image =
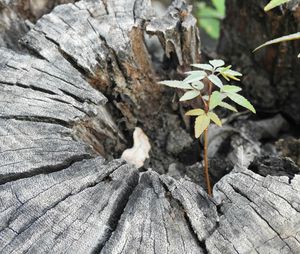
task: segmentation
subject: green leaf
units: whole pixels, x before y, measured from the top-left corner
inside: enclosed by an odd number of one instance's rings
[[[210,123],[210,118],[205,114],[203,115],[201,115],[196,118],[195,124],[194,128],[195,126],[195,137],[198,138],[199,138],[202,133],[203,133],[205,129],[207,129]]]
[[[207,73],[204,71],[198,70],[195,70],[191,71],[185,72],[185,74],[190,74],[188,75],[194,74],[198,74],[200,76],[207,76]]]
[[[242,76],[242,74],[241,73],[230,69],[230,68],[227,67],[223,69],[219,69],[215,70],[218,71],[228,82],[231,79],[238,81],[240,81],[240,79],[236,77],[238,76]]]
[[[194,110],[189,110],[189,111],[185,113],[185,115],[190,116],[199,116],[205,114],[205,111],[201,109],[192,109]]]
[[[223,13],[221,13],[216,9],[213,8],[206,5],[199,5],[199,9],[198,14],[200,17],[200,19],[209,19],[213,18],[214,19],[218,19],[220,20],[224,18],[224,17]]]
[[[231,69],[232,65],[230,65],[226,67],[220,67],[215,70],[218,72],[223,72],[227,70]]]
[[[212,74],[213,75],[209,75],[208,78],[213,84],[221,88],[223,87],[223,83],[222,82],[217,76]]]
[[[238,94],[232,93],[227,93],[227,96],[233,101],[239,105],[248,109],[254,113],[256,113],[256,111],[253,106],[247,99],[242,96]]]
[[[288,2],[289,1],[291,0],[272,0],[265,6],[264,11],[266,11],[266,12],[278,6]]]
[[[238,112],[236,108],[225,102],[220,102],[219,105],[220,106],[229,110],[233,111],[234,112]]]
[[[201,69],[211,71],[213,71],[213,66],[212,66],[209,64],[191,64],[191,66]]]
[[[192,83],[192,87],[197,90],[202,90],[204,87],[204,83],[200,81],[197,81]]]
[[[194,73],[190,75],[182,81],[185,83],[190,83],[201,80],[207,75],[203,70],[204,75],[200,75],[199,73]]]
[[[180,101],[185,101],[193,99],[200,95],[200,91],[193,90],[191,91],[187,91],[180,99]]]
[[[222,60],[212,60],[208,62],[215,68],[217,68],[225,65],[225,62]]]
[[[240,87],[232,85],[224,85],[221,89],[222,92],[235,93],[236,93],[242,90]]]
[[[211,96],[210,101],[209,109],[211,110],[213,109],[219,105],[223,98],[220,92],[216,91],[214,91]]]
[[[219,117],[213,112],[208,112],[207,114],[209,117],[216,125],[221,126],[222,126],[222,123]]]
[[[268,41],[265,43],[261,45],[255,49],[254,50],[253,52],[257,51],[257,50],[262,48],[263,47],[274,44],[278,43],[283,42],[294,40],[296,40],[300,39],[300,32],[298,32],[296,33],[280,37],[273,40]]]
[[[224,18],[225,14],[225,0],[212,0],[212,2],[216,9],[217,9],[219,13],[223,15]]]
[[[219,39],[220,35],[220,20],[213,18],[202,18],[204,19],[200,19],[200,25],[212,39],[216,40]]]
[[[169,87],[183,89],[192,89],[192,88],[189,84],[182,81],[172,80],[168,80],[166,81],[160,81],[159,84],[165,85]]]

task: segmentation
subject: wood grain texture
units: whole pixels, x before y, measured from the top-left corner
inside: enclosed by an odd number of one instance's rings
[[[43,14],[48,13],[57,5],[67,3],[74,2],[74,0],[0,0],[0,46],[9,48],[17,50],[22,50],[18,42],[18,41],[30,28]]]
[[[219,226],[216,230],[206,241],[206,245],[208,249],[213,249],[215,253],[298,253],[300,250],[300,217],[299,215],[300,209],[299,182],[300,178],[298,174],[291,180],[285,176],[280,177],[270,176],[263,177],[243,168],[236,168],[233,172],[223,178],[215,187],[214,194],[219,206],[220,216]]]
[[[179,67],[199,58],[199,39],[194,19],[189,14],[183,19],[175,8],[190,10],[182,1],[176,0],[163,17],[155,17],[148,1],[101,1],[84,0],[56,7],[50,14],[43,16],[23,39],[22,43],[31,53],[19,53],[0,47],[0,252],[4,254],[11,253],[174,253],[300,253],[300,183],[299,168],[280,158],[274,163],[258,158],[255,165],[249,166],[254,172],[239,165],[214,186],[214,198],[209,198],[203,189],[186,178],[177,179],[151,171],[139,172],[133,167],[120,160],[107,161],[100,154],[107,152],[107,143],[116,147],[116,140],[124,139],[114,118],[106,108],[107,99],[104,94],[110,95],[124,116],[132,113],[132,118],[126,120],[128,125],[136,124],[135,119],[142,119],[153,111],[156,105],[143,115],[139,111],[145,101],[155,103],[147,98],[148,91],[160,93],[155,87],[156,72],[146,45],[143,40],[145,31],[159,37],[164,49],[164,57],[176,58]],[[277,173],[270,176],[274,168]]]
[[[109,237],[128,198],[138,179],[137,172],[131,167],[124,165],[120,160],[105,164],[103,159],[99,158],[91,160],[85,160],[76,163],[58,172],[34,176],[5,184],[0,186],[1,207],[0,248],[1,253],[64,253],[91,253],[101,247]]]

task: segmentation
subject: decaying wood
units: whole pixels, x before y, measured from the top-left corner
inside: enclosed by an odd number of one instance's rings
[[[300,44],[299,40],[274,45],[266,47],[254,53],[252,52],[255,48],[269,40],[286,35],[298,32],[300,27],[300,8],[299,1],[289,1],[288,10],[285,6],[276,8],[266,13],[262,10],[268,1],[255,0],[249,1],[228,0],[226,3],[226,17],[223,23],[222,34],[220,40],[219,53],[227,57],[229,63],[233,64],[245,74],[242,83],[246,94],[261,112],[283,112],[299,125],[300,122],[299,105],[300,87],[300,62],[297,57],[299,53]]]
[[[31,25],[37,21],[43,14],[48,13],[57,5],[70,2],[74,2],[74,0],[11,0],[0,0],[0,46],[7,47],[15,49],[20,49],[18,42],[19,39],[29,30]]]
[[[128,128],[133,129],[138,121],[151,118],[157,123],[156,115],[159,110],[161,97],[161,86],[157,85],[155,79],[155,73],[144,37],[145,31],[154,36],[157,35],[165,49],[166,57],[172,57],[182,66],[187,65],[199,59],[199,38],[196,26],[196,20],[188,11],[185,19],[182,21],[178,9],[186,6],[180,1],[175,1],[165,16],[161,18],[155,18],[149,1],[81,1],[74,4],[57,6],[50,14],[43,16],[23,39],[22,43],[28,48],[60,68],[62,59],[67,59],[77,69],[88,78],[91,84],[106,95],[112,98],[112,101],[124,118]]]
[[[30,51],[26,53],[17,53],[6,48],[0,48],[0,249],[1,253],[214,253],[300,253],[300,181],[299,168],[287,159],[278,158],[275,162],[259,158],[253,164],[236,163],[235,169],[219,181],[214,188],[214,198],[209,198],[201,187],[186,178],[177,179],[151,171],[139,172],[133,167],[120,160],[107,161],[103,157],[110,156],[112,151],[126,142],[117,117],[123,118],[129,130],[139,121],[147,119],[155,126],[162,91],[156,84],[157,66],[161,68],[168,63],[172,63],[167,70],[183,70],[190,62],[199,60],[199,39],[195,20],[189,13],[189,7],[180,0],[174,2],[164,17],[156,18],[148,1],[103,1],[83,0],[79,2],[57,6],[50,14],[43,16],[22,40],[23,45]],[[161,43],[164,54],[162,62],[154,64],[148,46],[144,41],[144,32],[157,36]],[[271,135],[264,127],[265,122],[249,124],[251,128],[261,128],[256,137],[251,137],[256,145],[261,138]],[[251,145],[247,132],[239,132],[232,142],[244,141],[250,149]],[[278,132],[283,124],[283,118],[277,115],[273,120],[273,133]],[[169,147],[169,153],[178,153],[177,149]],[[266,168],[276,171],[272,177]],[[113,114],[112,107],[119,110],[119,114]],[[234,126],[241,129],[246,126]]]
[[[0,230],[0,253],[60,253],[64,252],[73,253],[91,253],[102,247],[109,237],[115,226],[126,202],[138,180],[137,172],[133,168],[117,160],[106,165],[103,159],[99,158],[91,160],[83,160],[54,173],[38,175],[5,184],[0,186],[1,205]]]

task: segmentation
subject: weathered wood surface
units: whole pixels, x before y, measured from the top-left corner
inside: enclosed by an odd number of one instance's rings
[[[75,163],[69,167],[54,173],[38,175],[5,184],[0,186],[1,207],[0,228],[0,253],[6,253],[91,253],[100,249],[108,239],[116,224],[124,206],[138,180],[138,175],[135,169],[119,161],[114,161],[106,165],[103,159],[99,158],[91,160],[85,160]]]
[[[18,180],[1,185],[1,229],[0,233],[1,253],[54,253],[130,253],[298,253],[300,249],[300,174],[293,178],[272,176],[263,177],[244,168],[237,168],[218,183],[214,190],[215,201],[208,198],[205,192],[197,185],[187,180],[182,179],[178,181],[170,177],[160,176],[153,171],[142,173],[138,184],[138,174],[133,168],[119,161],[103,164],[104,160],[99,158],[75,163],[69,167],[58,172]]]
[[[201,187],[184,178],[178,180],[152,171],[140,172],[120,160],[106,161],[103,157],[121,142],[126,142],[119,128],[119,122],[105,106],[106,102],[116,105],[129,128],[145,117],[155,118],[155,104],[142,113],[144,100],[154,103],[160,98],[161,92],[155,83],[157,67],[171,61],[176,65],[169,69],[184,68],[188,62],[197,60],[199,56],[199,40],[194,18],[190,16],[183,20],[175,8],[187,8],[181,1],[175,1],[165,16],[158,18],[151,12],[149,1],[101,1],[83,0],[76,3],[58,6],[49,15],[43,16],[22,40],[23,44],[33,55],[14,52],[5,48],[0,48],[0,253],[205,253],[300,253],[300,184],[299,167],[279,158],[274,168],[281,167],[273,177],[266,173],[266,167],[273,168],[272,162],[258,159],[250,168],[261,174],[246,169],[241,163],[216,184],[214,190],[214,199],[209,198]],[[158,36],[164,52],[164,61],[155,66],[143,38],[144,31]],[[153,102],[148,96],[149,91],[155,91]],[[279,176],[287,171],[287,176]],[[277,117],[276,122],[282,121]]]
[[[39,18],[44,14],[49,12],[57,5],[70,2],[74,2],[74,0],[0,0],[0,46],[16,49],[20,49],[18,41],[30,28],[36,21]]]

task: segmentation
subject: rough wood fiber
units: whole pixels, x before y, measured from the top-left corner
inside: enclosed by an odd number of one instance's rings
[[[284,176],[280,177],[270,176],[263,177],[243,168],[236,168],[236,170],[223,178],[215,187],[214,194],[219,206],[220,218],[219,225],[215,231],[206,241],[206,245],[209,250],[214,250],[210,253],[295,253],[299,253],[300,249],[300,197],[299,193],[300,185],[300,175],[296,175],[292,180]]]
[[[58,169],[65,165],[83,158],[91,157],[93,153],[88,145],[94,146],[95,150],[101,153],[103,149],[99,143],[93,144],[93,135],[88,136],[85,132],[90,132],[90,129],[95,130],[104,137],[113,136],[116,131],[116,127],[103,106],[107,99],[102,94],[91,87],[80,75],[75,69],[67,73],[44,60],[38,59],[28,55],[21,55],[1,47],[0,72],[0,127],[0,153],[0,182],[38,172]],[[82,143],[80,139],[86,141],[89,145]]]
[[[101,252],[106,254],[117,253],[204,253],[197,237],[191,228],[190,224],[182,206],[172,195],[168,189],[163,184],[158,174],[154,172],[147,172],[141,176],[139,184],[133,192],[115,231],[110,239],[103,248]],[[187,198],[187,202],[193,202],[194,193],[188,194],[183,198]],[[206,232],[207,228],[204,227],[198,227]],[[205,203],[208,205],[209,201],[205,199]]]
[[[43,16],[22,40],[23,45],[44,58],[56,66],[61,66],[65,59],[86,76],[95,87],[112,98],[112,102],[123,116],[128,128],[134,128],[138,120],[153,117],[159,109],[162,88],[155,83],[155,74],[144,36],[145,31],[153,35],[157,35],[164,46],[166,56],[174,58],[181,65],[186,65],[199,59],[199,38],[195,20],[187,10],[184,21],[180,16],[180,9],[185,7],[182,1],[175,1],[163,18],[153,18],[154,14],[149,1],[98,1],[86,0],[71,4],[58,6],[50,14]],[[152,107],[148,108],[150,103]]]
[[[261,176],[245,168],[237,167],[233,172],[221,179],[214,189],[214,200],[209,199],[204,191],[197,185],[187,180],[176,180],[170,177],[160,176],[153,172],[143,173],[137,186],[130,197],[115,231],[100,253],[248,253],[298,253],[300,246],[300,214],[299,175],[295,175],[292,180],[284,176]]]
[[[44,14],[49,12],[57,5],[69,2],[74,2],[74,0],[0,0],[0,46],[11,48],[19,50],[20,49],[18,41],[30,28],[33,24],[30,22],[34,22]]]
[[[117,160],[106,165],[103,159],[99,158],[91,160],[85,160],[75,163],[69,167],[55,173],[39,175],[0,185],[0,199],[1,203],[0,222],[0,253],[91,253],[98,250],[110,236],[132,190],[137,183],[138,175],[135,169]]]
[[[165,50],[165,54],[177,59],[182,65],[197,58],[199,41],[193,18],[188,16],[184,20],[175,10],[178,6],[182,7],[181,1],[176,1],[163,18],[152,18],[148,1],[98,1],[86,0],[71,4],[59,6],[50,14],[42,18],[22,41],[36,56],[20,54],[6,49],[0,49],[0,191],[0,252],[5,253],[175,253],[300,253],[300,177],[296,166],[291,167],[285,160],[269,167],[273,168],[280,167],[275,176],[262,176],[242,167],[238,167],[218,182],[214,190],[215,199],[208,198],[202,188],[186,179],[177,180],[151,171],[139,173],[132,167],[117,159],[107,164],[102,157],[97,157],[91,147],[99,153],[105,151],[105,143],[109,136],[112,141],[118,131],[114,122],[104,107],[106,100],[104,96],[90,85],[88,81],[96,88],[104,92],[112,90],[111,94],[122,99],[115,102],[124,114],[133,111],[129,106],[141,107],[149,88],[153,92],[154,70],[146,47],[142,39],[144,30],[157,34]],[[268,161],[257,159],[256,172],[266,172]],[[130,108],[126,111],[120,106],[121,101]],[[190,44],[193,52],[186,54]],[[277,176],[288,170],[287,176]]]

